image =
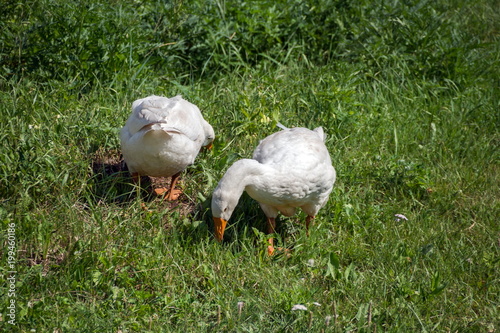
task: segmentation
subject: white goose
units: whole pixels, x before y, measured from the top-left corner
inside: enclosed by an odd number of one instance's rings
[[[331,161],[329,153],[324,143],[325,135],[321,127],[311,130],[304,128],[289,128],[284,129],[269,136],[262,140],[253,153],[253,159],[243,159],[236,162],[229,168],[214,191],[212,199],[212,211],[215,229],[215,236],[218,241],[222,241],[225,228],[244,190],[254,199],[258,201],[267,218],[267,233],[274,233],[276,224],[275,219],[279,211],[286,216],[294,215],[298,206],[308,215],[306,221],[306,229],[321,207],[325,204],[332,189],[336,178],[336,173]],[[269,241],[268,253],[272,254],[274,250],[274,242],[272,237]]]
[[[202,146],[210,148],[215,136],[214,131],[210,124],[205,121],[198,107],[179,96],[169,98],[152,95],[148,97],[134,101],[132,107],[132,112],[120,134],[122,154],[134,181],[141,175],[156,177],[172,177],[168,196],[169,200],[176,200],[182,191],[173,189],[181,172],[189,165],[193,164]],[[161,195],[167,192],[167,189],[158,189],[157,194]]]

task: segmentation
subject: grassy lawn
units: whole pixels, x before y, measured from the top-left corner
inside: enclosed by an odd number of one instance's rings
[[[2,290],[0,328],[15,332],[500,332],[500,8],[497,1],[351,1],[329,0],[238,2],[225,1],[88,1],[34,0],[4,5],[0,29],[0,242]],[[338,178],[333,191],[306,237],[304,213],[278,219],[278,245],[291,250],[268,257],[265,217],[258,204],[244,193],[228,225],[223,244],[214,241],[210,208],[211,193],[226,170],[237,159],[250,157],[259,140],[278,130],[277,121],[288,127],[324,127],[328,147]],[[149,196],[149,188],[162,183],[164,179],[143,179],[140,187],[133,184],[120,155],[119,131],[128,117],[133,100],[152,94],[170,96],[179,94],[198,106],[217,134],[213,149],[200,153],[195,163],[182,174],[179,186],[185,192],[176,203]]]

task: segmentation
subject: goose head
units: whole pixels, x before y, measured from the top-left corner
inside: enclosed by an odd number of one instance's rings
[[[234,163],[227,171],[216,187],[213,193],[211,205],[215,231],[215,236],[217,241],[221,242],[223,238],[225,228],[229,219],[233,213],[246,186],[252,183],[256,174],[259,174],[259,164],[257,161],[248,159],[243,159]]]
[[[211,125],[206,122],[204,122],[203,126],[205,135],[205,139],[202,145],[202,146],[208,148],[206,149],[211,149],[213,145],[213,142],[215,138],[215,134],[213,129]]]
[[[213,193],[212,201],[211,205],[215,231],[215,237],[218,242],[221,242],[223,238],[224,232],[227,222],[230,218],[235,208],[238,203],[240,196],[232,195],[232,193],[223,191],[219,186]]]

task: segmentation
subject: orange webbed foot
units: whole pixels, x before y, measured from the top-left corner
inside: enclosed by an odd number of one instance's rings
[[[182,191],[177,189],[172,189],[167,197],[169,199],[167,200],[173,201],[177,200],[182,193]]]
[[[156,188],[154,189],[154,193],[158,196],[165,196],[165,199],[170,201],[174,201],[177,200],[182,193],[182,191],[177,189],[173,189],[169,190],[167,188],[161,187],[163,188]]]
[[[163,196],[164,195],[169,191],[164,187],[160,188],[156,188],[154,189],[154,193],[159,196]]]

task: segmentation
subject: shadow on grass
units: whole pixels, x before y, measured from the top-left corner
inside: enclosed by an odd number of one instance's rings
[[[170,182],[170,177],[157,177],[141,176],[139,184],[134,184],[121,154],[118,150],[110,150],[98,149],[91,158],[91,189],[93,196],[94,203],[103,203],[110,204],[127,205],[136,200],[138,195],[143,202],[147,203],[161,199],[161,198],[153,192],[158,188],[169,188]],[[164,209],[175,210],[182,216],[188,216],[195,215],[197,211],[197,204],[185,195],[181,194],[178,200],[172,201],[162,200],[157,209]]]

